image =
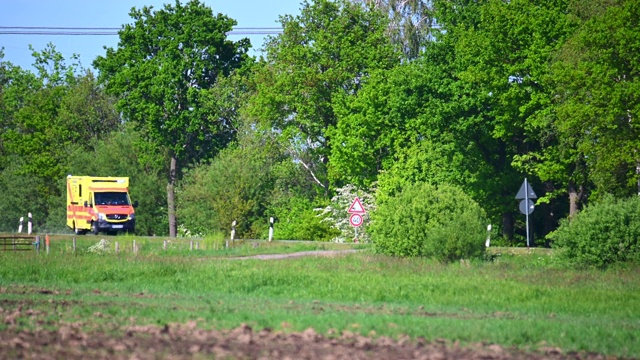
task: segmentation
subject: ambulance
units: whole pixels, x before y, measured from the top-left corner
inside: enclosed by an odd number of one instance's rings
[[[118,232],[126,232],[133,233],[135,228],[135,212],[133,208],[137,207],[137,202],[132,203],[128,193],[129,177],[100,177],[67,175],[67,226],[79,235],[90,232],[96,235],[102,232],[109,234],[114,234]]]

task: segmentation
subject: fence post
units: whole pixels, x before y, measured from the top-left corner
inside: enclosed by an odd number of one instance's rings
[[[137,250],[136,241],[134,238],[133,243],[132,249],[135,256],[136,254],[137,256]]]
[[[74,237],[72,238],[73,242],[72,240],[72,245],[73,253],[77,252],[76,251],[76,238]]]
[[[274,228],[274,218],[272,217],[270,217],[269,234],[269,240],[267,241],[271,242],[273,238]]]
[[[167,251],[165,250],[167,250],[167,242],[165,239],[163,242],[163,250]]]
[[[40,239],[39,235],[36,235],[35,240],[35,244],[36,250],[38,253],[39,255],[40,251]]]
[[[32,215],[29,211],[28,216],[28,234],[29,236],[32,232]]]
[[[199,250],[199,243],[200,242],[196,241],[195,246],[196,251]]]
[[[46,253],[49,254],[50,252],[50,239],[49,234],[46,234],[45,237]]]
[[[194,250],[193,249],[193,240],[190,240],[190,251]]]
[[[115,253],[118,254],[119,252],[119,242],[115,242]]]

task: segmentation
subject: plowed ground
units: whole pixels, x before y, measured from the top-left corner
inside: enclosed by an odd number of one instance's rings
[[[396,340],[384,337],[366,337],[346,331],[340,334],[318,334],[312,328],[300,333],[288,333],[267,329],[255,330],[246,325],[230,330],[200,330],[195,322],[184,324],[171,324],[163,326],[120,326],[114,325],[112,329],[99,331],[84,331],[82,324],[59,324],[53,329],[20,330],[19,319],[43,315],[19,308],[14,310],[0,309],[0,313],[6,328],[0,332],[0,359],[7,359],[192,359],[606,359],[599,354],[573,353],[564,353],[559,349],[544,349],[529,352],[513,349],[507,349],[494,344],[475,344],[464,346],[444,340],[429,342],[423,339],[411,340],[407,338]]]

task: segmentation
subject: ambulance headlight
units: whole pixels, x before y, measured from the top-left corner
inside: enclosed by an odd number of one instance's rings
[[[133,213],[131,214],[129,214],[129,220],[134,220],[135,218],[135,214]]]
[[[98,220],[106,220],[106,215],[103,213],[98,213]]]

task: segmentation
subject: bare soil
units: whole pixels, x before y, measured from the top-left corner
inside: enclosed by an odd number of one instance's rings
[[[58,324],[54,330],[41,328],[26,331],[16,324],[21,317],[39,317],[43,314],[35,314],[33,310],[5,310],[0,308],[0,318],[6,326],[5,330],[0,332],[0,359],[7,359],[169,359],[392,359],[612,359],[598,354],[580,353],[563,353],[560,349],[548,348],[533,352],[507,348],[494,344],[481,343],[464,346],[444,340],[428,341],[421,339],[402,338],[398,340],[385,337],[363,336],[349,332],[320,334],[310,328],[301,333],[290,333],[267,329],[255,330],[244,324],[232,330],[206,330],[198,328],[196,322],[158,326],[116,326],[111,330],[85,331],[80,324]]]

